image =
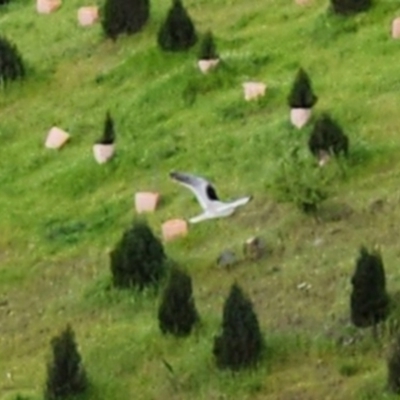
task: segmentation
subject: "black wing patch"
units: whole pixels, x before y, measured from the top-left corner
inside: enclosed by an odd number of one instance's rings
[[[215,190],[211,185],[207,185],[206,190],[207,197],[211,200],[219,201],[219,199]]]

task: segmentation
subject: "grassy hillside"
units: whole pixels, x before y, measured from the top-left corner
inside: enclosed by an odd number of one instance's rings
[[[390,22],[400,11],[397,2],[378,2],[370,12],[347,19],[328,16],[326,1],[313,0],[306,8],[287,1],[192,0],[184,2],[200,33],[212,28],[225,66],[210,76],[202,77],[196,67],[196,49],[184,54],[162,54],[156,46],[156,35],[170,2],[153,0],[150,21],[142,33],[113,42],[103,39],[100,24],[86,29],[77,26],[76,10],[86,2],[69,0],[54,15],[37,15],[33,1],[16,0],[0,9],[0,31],[16,44],[28,64],[28,79],[0,91],[0,399],[14,399],[18,393],[30,399],[41,399],[50,338],[71,322],[93,387],[84,398],[94,400],[161,399],[390,399],[385,392],[388,332],[383,333],[380,343],[373,343],[369,331],[357,331],[349,322],[350,279],[360,244],[381,247],[390,294],[400,291],[398,236],[400,210],[398,184],[399,170],[398,104],[400,99],[397,61],[400,43],[390,38]],[[109,252],[134,217],[133,196],[139,189],[160,191],[163,205],[148,220],[157,236],[165,219],[197,215],[199,206],[187,191],[169,180],[168,172],[173,169],[196,173],[212,179],[224,199],[253,194],[254,200],[232,217],[193,225],[187,238],[166,244],[166,252],[190,271],[202,324],[191,338],[180,340],[160,335],[156,318],[158,299],[152,292],[139,295],[109,289]],[[290,128],[286,98],[299,64],[308,71],[319,99],[314,112],[330,111],[350,137],[350,154],[345,176],[331,184],[332,195],[323,206],[318,220],[301,214],[292,203],[277,203],[271,188],[282,155],[291,143],[306,143],[310,127],[300,131]],[[253,300],[267,343],[266,357],[258,370],[234,375],[216,370],[211,353],[213,338],[220,326],[223,300],[236,279]],[[224,248],[231,248],[240,254],[243,241],[254,234],[263,237],[272,252],[257,263],[246,262],[229,271],[215,267],[215,259]],[[118,155],[110,164],[98,166],[92,158],[92,145],[102,132],[104,116],[108,108],[115,119]],[[71,141],[59,153],[43,148],[48,129],[55,124],[71,133]],[[245,103],[240,85],[247,79],[261,80],[268,85],[266,97],[258,103]],[[165,368],[162,359],[173,365],[174,376]],[[311,286],[309,290],[298,289],[303,281]]]

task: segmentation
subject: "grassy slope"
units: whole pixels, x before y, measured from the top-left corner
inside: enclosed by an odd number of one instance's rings
[[[200,76],[195,67],[195,50],[187,54],[161,54],[155,46],[155,34],[169,4],[153,0],[151,21],[143,33],[111,43],[102,39],[100,25],[87,29],[77,28],[76,9],[85,3],[71,0],[52,16],[36,15],[33,4],[18,0],[0,11],[1,30],[15,42],[31,68],[29,79],[22,84],[16,84],[0,94],[0,295],[8,303],[0,308],[0,396],[8,400],[19,391],[40,399],[50,338],[70,320],[74,328],[94,387],[85,398],[98,400],[153,399],[294,399],[384,398],[386,339],[379,347],[372,344],[367,336],[354,346],[334,346],[336,338],[355,335],[348,323],[349,280],[360,243],[377,244],[382,248],[391,293],[399,290],[397,238],[399,229],[394,221],[399,216],[397,157],[400,141],[396,136],[399,99],[397,73],[398,42],[389,39],[390,22],[397,10],[394,2],[377,5],[372,12],[346,21],[326,17],[324,0],[302,9],[287,1],[194,0],[185,2],[200,32],[212,26],[222,58],[230,69],[205,78],[195,103],[189,107],[181,97],[186,85]],[[167,252],[190,270],[203,326],[189,339],[179,341],[161,336],[155,318],[157,299],[149,294],[143,297],[105,291],[109,277],[107,253],[133,218],[133,195],[136,190],[159,190],[163,196],[162,208],[148,219],[157,234],[166,218],[193,215],[199,210],[189,194],[166,178],[170,168],[197,172],[214,179],[224,197],[252,193],[256,199],[232,218],[195,225],[186,239],[166,245]],[[318,222],[300,215],[291,204],[276,204],[266,188],[277,162],[277,153],[291,137],[308,135],[290,129],[285,99],[298,64],[309,71],[320,99],[316,110],[330,110],[349,134],[353,151],[353,165],[346,181],[336,183],[337,196],[328,202],[327,211],[350,204],[353,212],[348,218]],[[270,350],[260,370],[235,377],[216,371],[211,358],[212,337],[218,330],[223,300],[233,279],[238,279],[254,301]],[[213,267],[218,251],[229,246],[238,251],[246,238],[254,233],[265,237],[274,254],[259,263],[243,265],[229,272]],[[91,145],[101,132],[104,115],[108,108],[114,115],[118,138],[118,156],[111,164],[99,167],[92,159]],[[259,105],[244,104],[240,84],[247,79],[261,79],[269,85],[266,99]],[[48,128],[55,123],[72,134],[72,141],[59,153],[44,150],[43,143]],[[368,206],[376,199],[385,199],[383,212],[371,213]],[[164,357],[173,366],[177,376],[170,376],[161,361]],[[313,285],[308,293],[296,288],[301,281]],[[317,249],[313,243],[318,237],[323,240]]]

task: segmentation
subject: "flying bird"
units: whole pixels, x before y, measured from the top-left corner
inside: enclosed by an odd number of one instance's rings
[[[221,202],[213,185],[207,180],[201,177],[185,173],[173,171],[175,172],[170,172],[170,177],[193,192],[204,211],[203,213],[188,220],[191,223],[197,223],[204,220],[228,216],[232,215],[237,207],[247,204],[252,198],[251,196],[245,197],[229,202]]]

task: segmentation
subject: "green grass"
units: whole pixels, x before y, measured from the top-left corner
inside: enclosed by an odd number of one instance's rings
[[[15,400],[18,393],[30,399],[41,399],[50,339],[68,323],[72,323],[92,386],[83,398],[94,400],[163,399],[391,399],[386,392],[386,357],[390,336],[386,332],[377,346],[368,333],[349,326],[350,279],[360,244],[381,246],[390,294],[400,291],[398,236],[399,201],[398,66],[399,41],[390,40],[390,22],[400,11],[395,2],[376,3],[372,10],[346,20],[327,14],[327,1],[314,0],[310,6],[300,7],[288,1],[190,0],[185,3],[200,33],[212,28],[224,65],[212,75],[202,77],[196,68],[197,48],[183,54],[163,54],[156,48],[156,33],[170,4],[153,0],[150,23],[137,35],[120,38],[115,44],[103,39],[100,24],[86,29],[77,26],[76,11],[84,2],[72,0],[51,16],[37,15],[33,3],[16,0],[0,10],[1,31],[17,45],[28,66],[28,79],[0,91],[0,399]],[[108,254],[134,216],[133,195],[138,190],[156,190],[162,194],[162,205],[148,220],[157,236],[165,219],[194,216],[199,208],[189,193],[169,180],[168,172],[173,169],[196,173],[212,178],[224,199],[252,193],[254,200],[230,218],[193,225],[187,238],[166,244],[166,252],[192,274],[195,298],[203,322],[190,338],[179,340],[161,335],[156,320],[158,297],[152,292],[141,295],[110,289]],[[330,111],[350,138],[350,154],[345,177],[333,180],[331,197],[323,204],[319,221],[301,214],[292,203],[278,203],[270,187],[288,143],[306,143],[310,127],[298,132],[289,125],[286,98],[299,64],[308,71],[319,99],[314,112]],[[260,369],[235,375],[217,370],[212,359],[213,338],[220,328],[223,302],[233,281],[237,280],[253,300],[268,347]],[[257,263],[246,262],[229,271],[219,269],[214,263],[222,249],[231,248],[240,254],[243,241],[255,234],[263,237],[272,252]],[[115,121],[117,155],[111,163],[100,166],[93,160],[91,146],[101,133],[106,110],[110,110]],[[46,150],[43,145],[48,129],[55,124],[71,133],[71,141],[60,152]],[[261,80],[268,85],[266,97],[257,103],[244,102],[241,85],[247,79]],[[371,203],[383,199],[382,210],[371,212]],[[312,285],[308,291],[296,288],[302,281]],[[174,373],[167,371],[162,359],[172,365]]]

